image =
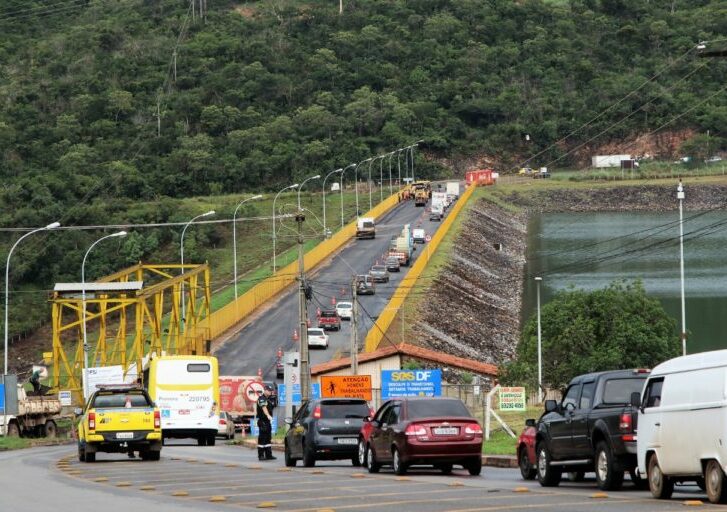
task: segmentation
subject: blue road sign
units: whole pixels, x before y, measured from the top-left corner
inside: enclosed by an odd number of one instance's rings
[[[277,389],[278,393],[278,404],[281,408],[286,404],[287,394],[286,386],[283,384],[279,384]],[[301,405],[301,397],[300,384],[293,384],[292,405]],[[311,383],[311,399],[320,399],[320,384],[316,383]]]
[[[5,387],[4,383],[0,383],[0,413],[4,414],[5,410]]]
[[[441,370],[383,370],[381,376],[382,389],[381,390],[382,400],[398,397],[437,396],[441,396]]]
[[[259,436],[259,429],[257,423],[257,419],[251,423],[250,434],[253,436]],[[274,435],[277,431],[278,423],[277,417],[273,416],[271,423],[271,430]]]

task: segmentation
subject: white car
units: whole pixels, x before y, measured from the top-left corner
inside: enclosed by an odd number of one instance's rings
[[[308,344],[309,348],[317,347],[320,348],[327,349],[328,345],[329,337],[322,328],[308,328],[307,331]]]
[[[235,427],[234,422],[230,414],[221,410],[219,417],[218,431],[217,435],[222,437],[226,439],[233,439],[235,434]]]
[[[336,310],[340,318],[343,319],[350,320],[353,314],[352,307],[352,302],[338,302],[336,306]]]

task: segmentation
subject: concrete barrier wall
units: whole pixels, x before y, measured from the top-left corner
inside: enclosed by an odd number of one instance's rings
[[[371,352],[377,349],[385,334],[408,295],[444,237],[445,237],[457,216],[469,199],[476,187],[469,186],[454,205],[426,247],[422,248],[419,256],[393,294],[391,299],[378,318],[375,325],[369,330],[365,342],[365,352]]]

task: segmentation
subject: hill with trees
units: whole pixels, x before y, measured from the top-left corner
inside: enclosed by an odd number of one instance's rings
[[[190,0],[8,0],[0,9],[0,144],[0,227],[40,226],[59,219],[66,225],[176,221],[189,215],[165,199],[265,191],[424,139],[416,165],[422,175],[437,176],[451,172],[441,163],[476,158],[505,170],[538,152],[537,164],[575,165],[582,156],[574,149],[625,140],[663,127],[708,132],[719,142],[727,119],[723,62],[696,58],[695,44],[725,34],[724,2],[705,0],[567,0],[416,0],[345,0],[342,15],[335,0],[264,0],[253,2],[206,0],[204,13]],[[43,287],[56,280],[76,280],[80,261],[95,233],[75,232],[52,243],[25,250],[13,274],[14,281]],[[122,241],[119,250],[98,253],[98,269],[121,268],[129,258],[154,259],[175,238],[161,232]],[[3,232],[2,244],[7,247],[17,233]]]

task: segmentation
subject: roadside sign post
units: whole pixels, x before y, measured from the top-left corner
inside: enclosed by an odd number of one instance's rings
[[[383,370],[381,373],[381,399],[385,400],[396,397],[433,396],[441,396],[441,370],[431,370],[422,369],[418,370]]]
[[[336,376],[321,376],[321,396],[325,398],[358,398],[370,401],[372,400],[372,388],[370,375]]]
[[[293,389],[295,385],[300,385],[300,367],[299,363],[300,359],[300,354],[297,352],[286,352],[284,356],[284,381],[285,389]],[[293,414],[293,393],[287,393],[285,397],[281,397],[279,388],[279,399],[282,404],[284,400],[285,415],[284,418],[292,418]]]

